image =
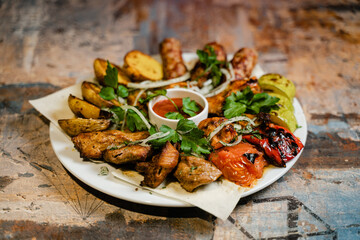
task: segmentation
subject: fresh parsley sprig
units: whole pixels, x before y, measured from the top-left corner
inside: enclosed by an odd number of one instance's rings
[[[243,91],[239,91],[230,95],[226,100],[225,104],[223,108],[225,117],[230,118],[243,115],[245,113],[253,114],[257,114],[261,112],[269,113],[272,110],[276,110],[280,107],[276,104],[280,99],[276,97],[271,96],[266,93],[261,93],[255,94],[251,91],[250,87],[246,87]]]
[[[118,96],[119,97],[123,98],[128,97],[128,90],[125,86],[121,85],[118,84],[118,71],[116,67],[112,67],[108,60],[107,65],[106,74],[104,77],[104,82],[105,86],[102,88],[99,94],[103,99],[107,100],[118,99]]]
[[[195,116],[200,109],[197,103],[193,100],[192,100],[188,97],[184,98],[182,100],[183,106],[182,104],[181,112],[178,110],[179,112],[169,112],[165,114],[165,117],[169,119],[183,119],[185,118],[181,113],[182,112],[190,116],[191,117]]]
[[[181,119],[185,119],[185,118],[181,113],[177,112],[169,112],[165,114],[165,117],[169,119],[179,120]]]
[[[200,109],[196,102],[194,100],[190,100],[190,98],[189,97],[183,98],[182,103],[183,101],[183,104],[182,111],[186,113],[187,114],[192,117],[196,115],[197,115],[197,113]]]
[[[189,154],[195,154],[199,155],[206,154],[210,154],[211,148],[208,142],[204,137],[204,132],[198,128],[194,122],[190,120],[184,119],[180,119],[175,130],[167,126],[163,125],[160,128],[160,132],[166,133],[171,132],[162,138],[156,139],[149,142],[156,147],[160,147],[164,145],[168,141],[174,143],[181,142],[180,148],[184,153]],[[151,135],[157,132],[155,128],[153,128],[149,131]]]
[[[115,129],[121,128],[121,123],[132,132],[136,131],[140,131],[147,130],[147,128],[145,124],[140,117],[136,112],[130,109],[126,111],[121,107],[115,106],[111,108],[105,108],[101,110],[103,110],[112,113],[112,116],[111,120],[115,125]],[[141,110],[139,110],[145,117],[147,116],[145,112]]]
[[[221,70],[220,72],[221,65],[227,64],[223,61],[221,61],[217,60],[217,56],[214,49],[210,46],[205,47],[208,52],[203,50],[197,50],[197,54],[200,62],[204,64],[205,66],[205,70],[202,75],[201,75],[197,78],[199,78],[208,73],[212,80],[212,85],[215,87],[219,85],[221,80],[222,74]]]

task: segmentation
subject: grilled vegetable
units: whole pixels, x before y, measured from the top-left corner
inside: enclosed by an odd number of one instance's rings
[[[125,73],[134,81],[139,81],[150,80],[155,81],[163,79],[163,69],[161,64],[152,57],[141,52],[136,50],[133,50],[126,54],[124,60],[124,64],[123,68]]]
[[[214,163],[222,172],[225,178],[238,184],[247,187],[252,185],[256,179],[261,178],[263,173],[263,168],[268,164],[263,157],[263,154],[259,151],[252,145],[248,143],[241,143],[234,146],[221,148],[210,154],[209,160]]]
[[[284,167],[287,165],[284,163],[292,159],[302,150],[303,146],[300,140],[296,137],[288,130],[280,126],[271,123],[264,129],[259,129],[259,138],[252,135],[244,135],[242,138],[262,149],[266,156],[268,160],[275,165],[280,167]]]
[[[295,95],[295,90],[296,92],[295,86],[292,81],[291,81],[284,77],[278,74],[267,74],[262,76],[258,79],[260,87],[266,91],[274,92],[286,96],[292,102],[293,99]]]
[[[58,122],[61,128],[70,136],[76,136],[81,133],[85,133],[99,131],[106,130],[110,125],[111,121],[106,119],[90,119],[76,118],[74,119],[62,119],[58,120]]]
[[[112,100],[106,100],[102,98],[99,94],[101,90],[100,87],[93,83],[84,81],[86,82],[83,82],[81,87],[83,98],[87,101],[95,105],[100,108],[105,107],[120,106],[120,103],[114,99]]]
[[[95,59],[93,64],[94,70],[95,75],[97,79],[101,85],[105,85],[104,82],[104,78],[106,74],[107,65],[107,61],[103,59],[99,58],[98,58],[96,59]],[[118,83],[126,85],[130,80],[123,71],[120,67],[112,63],[109,63],[118,70]]]
[[[68,104],[70,108],[75,115],[79,117],[90,118],[96,119],[100,118],[100,114],[101,112],[100,108],[97,107],[89,103],[70,94],[68,98]]]

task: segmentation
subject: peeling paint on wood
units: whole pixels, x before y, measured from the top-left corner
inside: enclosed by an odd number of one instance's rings
[[[301,238],[358,239],[360,230],[359,186],[360,178],[360,29],[360,5],[356,2],[322,1],[266,1],[262,0],[248,1],[189,1],[140,0],[104,1],[93,0],[81,1],[1,1],[0,6],[0,189],[0,239],[46,238],[85,239],[89,238],[130,239],[297,239]],[[63,168],[52,150],[49,139],[49,122],[31,107],[27,100],[41,97],[93,75],[92,62],[98,56],[120,64],[126,52],[135,48],[150,54],[158,54],[158,44],[164,37],[176,37],[182,42],[184,52],[194,52],[208,42],[219,41],[230,54],[246,45],[257,49],[261,66],[267,71],[283,74],[293,81],[297,88],[297,96],[303,107],[308,121],[309,133],[306,146],[300,160],[288,173],[268,188],[241,200],[229,219],[223,222],[196,208],[166,208],[141,205],[110,197],[83,184]]]

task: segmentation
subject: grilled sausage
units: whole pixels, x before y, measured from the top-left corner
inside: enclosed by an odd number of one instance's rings
[[[237,80],[245,78],[249,78],[251,75],[251,73],[257,62],[257,52],[254,50],[250,48],[241,48],[241,49],[237,51],[234,55],[233,59],[231,61],[235,76],[236,81]]]
[[[166,79],[170,79],[174,78],[179,77],[185,74],[187,70],[182,57],[181,45],[179,41],[177,39],[173,38],[165,38],[160,45],[160,52],[163,64],[164,78]]]

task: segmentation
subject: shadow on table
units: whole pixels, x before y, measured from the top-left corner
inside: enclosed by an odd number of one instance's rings
[[[85,184],[78,179],[65,169],[71,178],[79,185],[84,189],[96,197],[110,204],[127,210],[132,211],[139,213],[157,216],[172,218],[200,218],[207,221],[215,220],[217,218],[210,214],[196,207],[160,207],[154,206],[135,203],[113,197],[97,190]]]

